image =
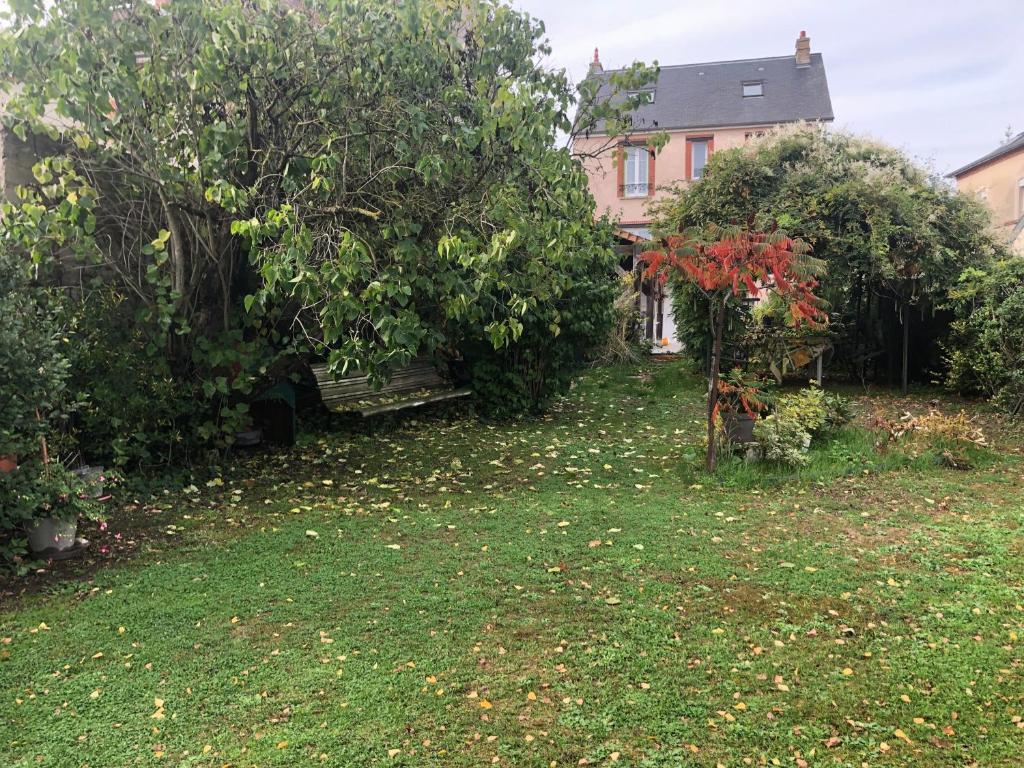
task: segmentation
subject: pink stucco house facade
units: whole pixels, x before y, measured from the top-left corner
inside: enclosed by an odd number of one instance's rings
[[[640,90],[648,100],[632,116],[633,131],[628,136],[610,137],[598,125],[596,130],[574,142],[573,150],[583,159],[599,215],[610,214],[629,240],[650,238],[650,204],[665,196],[674,185],[696,183],[712,153],[741,146],[778,126],[801,121],[828,122],[834,119],[822,55],[811,51],[809,37],[801,31],[792,55],[763,58],[662,66],[656,82]],[[643,286],[641,300],[645,333],[656,351],[676,351],[681,347],[674,334],[669,297],[655,286]],[[608,81],[614,70],[603,70],[596,49],[589,76],[601,79],[611,99],[626,97],[613,95]],[[670,140],[659,153],[653,152],[647,144],[649,134],[666,132]]]
[[[1017,253],[1024,255],[1024,132],[1009,139],[996,149],[952,172],[949,176],[955,179],[959,191],[974,195],[986,205],[991,213],[993,226],[998,236],[1006,241]]]

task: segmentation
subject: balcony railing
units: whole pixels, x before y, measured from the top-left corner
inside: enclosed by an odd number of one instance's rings
[[[641,183],[624,184],[619,186],[619,197],[645,197],[649,195],[650,186],[647,182]]]

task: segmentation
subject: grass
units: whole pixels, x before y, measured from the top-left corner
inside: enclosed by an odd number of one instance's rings
[[[944,469],[927,456],[877,453],[872,435],[854,428],[812,451],[811,465],[796,472],[729,462],[717,478],[701,474],[695,451],[701,429],[700,383],[673,364],[594,371],[548,418],[505,426],[419,416],[383,435],[321,434],[290,453],[242,460],[207,483],[140,503],[128,519],[160,532],[142,541],[133,561],[65,577],[44,593],[11,598],[0,610],[0,766],[462,766],[679,765],[1018,766],[1024,713],[1024,570],[1019,436],[990,427],[997,445],[972,472]],[[861,412],[927,407],[922,399],[860,398]]]

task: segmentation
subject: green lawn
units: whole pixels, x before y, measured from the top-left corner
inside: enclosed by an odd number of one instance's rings
[[[1012,766],[1024,752],[1024,558],[1024,474],[1018,437],[1004,433],[974,471],[958,471],[893,452],[876,454],[869,436],[852,428],[814,451],[814,463],[800,474],[727,465],[717,480],[699,473],[700,383],[674,363],[594,372],[547,418],[510,426],[419,416],[377,436],[324,432],[288,454],[245,460],[194,492],[165,495],[132,514],[154,528],[135,558],[13,600],[0,608],[0,766],[482,766],[717,766]],[[908,405],[890,398],[860,399],[861,412]]]

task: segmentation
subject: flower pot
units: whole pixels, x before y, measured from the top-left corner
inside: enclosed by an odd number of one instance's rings
[[[36,553],[51,549],[59,551],[68,549],[75,545],[78,521],[74,518],[69,519],[50,517],[41,517],[33,520],[26,525],[30,550]]]
[[[722,413],[722,420],[726,435],[729,441],[734,444],[744,444],[754,442],[754,430],[755,418],[744,412],[736,413],[732,412]]]
[[[104,488],[104,468],[101,466],[84,466],[80,468],[72,471],[72,473],[90,486],[89,496],[92,498],[99,498],[103,496]]]
[[[6,474],[14,471],[17,467],[17,456],[13,454],[0,455],[0,473]]]

